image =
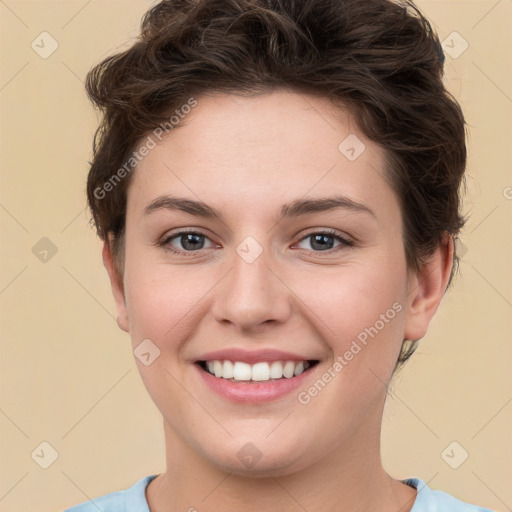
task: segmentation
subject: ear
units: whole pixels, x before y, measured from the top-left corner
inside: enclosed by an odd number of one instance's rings
[[[115,301],[117,322],[119,327],[125,332],[129,332],[129,324],[124,292],[123,277],[119,273],[114,264],[114,261],[110,246],[110,234],[109,239],[104,241],[102,253],[103,262],[109,276],[113,295]]]
[[[425,336],[430,322],[436,312],[447,287],[453,266],[454,244],[453,236],[446,234],[443,239],[441,244],[422,266],[418,273],[411,273],[409,279],[407,314],[404,337],[409,340],[418,340]]]

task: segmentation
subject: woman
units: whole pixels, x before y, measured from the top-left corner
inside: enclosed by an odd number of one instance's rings
[[[104,240],[103,259],[111,280],[119,327],[130,334],[141,378],[164,419],[167,469],[162,474],[146,476],[129,488],[71,508],[68,512],[103,511],[293,511],[488,511],[429,488],[421,478],[393,479],[383,468],[380,456],[380,430],[388,383],[424,336],[457,266],[453,243],[465,221],[460,214],[459,192],[466,164],[465,127],[461,108],[442,86],[443,53],[437,36],[412,2],[333,0],[292,2],[284,0],[175,0],[160,2],[144,16],[140,39],[129,49],[102,62],[87,75],[87,93],[103,113],[88,180],[88,198],[98,235]]]

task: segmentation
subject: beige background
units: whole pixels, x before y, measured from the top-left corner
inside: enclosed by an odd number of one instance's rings
[[[87,222],[84,187],[96,115],[86,99],[82,82],[89,67],[136,35],[141,16],[152,3],[145,1],[26,1],[0,0],[1,61],[0,68],[1,189],[0,193],[1,253],[0,294],[1,321],[0,463],[0,512],[54,512],[102,494],[127,487],[140,478],[164,470],[164,446],[160,416],[141,383],[127,336],[117,328],[108,280],[101,261],[100,243]],[[445,298],[427,336],[395,384],[386,408],[383,429],[383,457],[386,468],[397,478],[416,476],[464,500],[503,511],[512,509],[511,371],[512,342],[512,176],[510,163],[512,106],[512,0],[422,1],[417,2],[436,26],[441,38],[459,52],[463,43],[449,34],[456,30],[470,46],[461,56],[447,56],[447,85],[464,107],[470,131],[468,185],[465,209],[471,216],[463,237],[462,275]],[[43,30],[49,32],[60,46],[45,60],[30,47]],[[58,248],[56,254],[49,253],[44,263],[31,250],[45,236]],[[461,445],[449,453],[457,463],[465,450],[470,456],[458,469],[452,469],[441,455],[453,440]],[[58,453],[58,458],[45,470],[38,463],[49,461],[49,449],[39,445],[46,440]]]

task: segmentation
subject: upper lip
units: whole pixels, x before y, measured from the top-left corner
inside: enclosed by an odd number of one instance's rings
[[[252,364],[260,362],[287,361],[305,361],[318,360],[318,358],[310,357],[297,354],[290,352],[268,349],[249,350],[238,348],[226,348],[220,350],[208,352],[200,356],[196,359],[196,362],[201,361],[226,360],[245,362],[245,363]]]

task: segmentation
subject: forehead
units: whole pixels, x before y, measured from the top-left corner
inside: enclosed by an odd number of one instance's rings
[[[128,211],[142,212],[149,202],[166,193],[201,201],[223,209],[228,206],[242,216],[251,216],[263,207],[267,210],[300,197],[324,197],[333,193],[342,194],[358,202],[373,203],[377,210],[380,203],[387,202],[387,207],[398,207],[397,201],[385,178],[385,151],[365,136],[358,127],[348,110],[333,106],[327,99],[284,90],[247,97],[228,94],[214,94],[197,98],[197,106],[180,120],[179,125],[159,141],[138,164],[128,191]]]

